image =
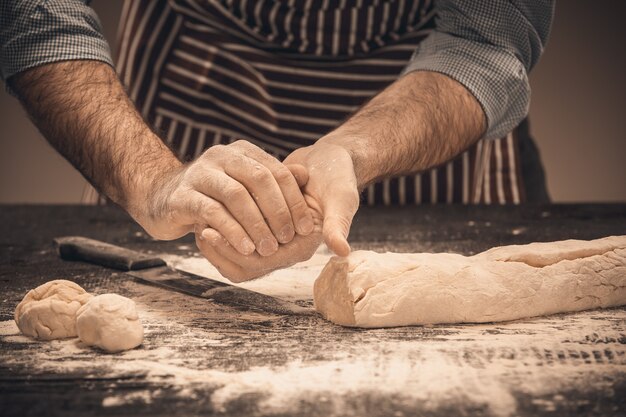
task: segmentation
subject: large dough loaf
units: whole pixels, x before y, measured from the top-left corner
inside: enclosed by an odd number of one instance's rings
[[[616,306],[626,304],[626,236],[614,236],[590,241],[571,240],[498,247],[470,257],[455,254],[403,253],[377,253],[369,251],[354,251],[346,258],[333,257],[321,273],[314,286],[315,307],[326,319],[345,326],[366,327],[385,327],[445,323],[478,323],[504,321],[550,314]]]

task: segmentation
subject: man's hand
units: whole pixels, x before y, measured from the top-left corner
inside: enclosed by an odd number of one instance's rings
[[[193,162],[157,178],[144,193],[140,193],[128,209],[150,235],[159,239],[175,239],[192,231],[197,223],[215,229],[241,254],[250,255],[256,250],[261,256],[269,256],[278,250],[278,243],[285,244],[292,240],[296,232],[301,235],[311,234],[314,226],[312,216],[299,187],[307,182],[306,170],[298,166],[291,166],[292,172],[277,160],[254,145],[245,141],[238,141],[228,145],[218,145],[211,148]]]
[[[306,183],[306,171],[301,167],[292,167],[292,172],[272,157],[249,143],[240,141],[230,145],[212,148],[191,164],[183,165],[143,120],[129,99],[112,68],[100,61],[70,61],[49,64],[27,70],[9,79],[10,84],[47,140],[77,168],[92,184],[125,209],[155,238],[174,239],[192,231],[195,224],[208,225],[220,231],[240,253],[248,254],[255,250],[264,256],[275,252],[279,242],[290,242],[295,232],[306,234],[313,230],[313,221],[294,176]]]
[[[321,228],[321,219],[314,215],[315,225],[313,232],[306,236],[296,235],[292,241],[286,244],[280,245],[278,251],[269,256],[264,257],[255,252],[249,255],[242,255],[232,247],[226,239],[218,232],[210,228],[205,229],[197,228],[196,233],[196,243],[199,250],[218,271],[225,277],[234,282],[241,282],[257,278],[278,269],[284,268],[311,258],[322,241]]]
[[[314,145],[299,149],[290,154],[285,161],[286,164],[298,164],[304,166],[310,175],[303,191],[307,197],[307,201],[323,220],[323,226],[322,233],[324,241],[333,252],[340,256],[347,256],[350,252],[350,247],[347,240],[352,220],[359,206],[359,192],[351,156],[343,147],[320,140]]]

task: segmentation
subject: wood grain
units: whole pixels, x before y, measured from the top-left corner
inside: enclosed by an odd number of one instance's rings
[[[626,308],[554,316],[500,324],[395,328],[372,330],[349,329],[331,324],[316,316],[293,316],[245,311],[137,283],[122,275],[92,265],[62,262],[53,251],[53,236],[78,233],[139,250],[189,257],[195,254],[190,238],[175,242],[152,242],[124,214],[112,208],[66,207],[0,207],[0,221],[4,228],[0,241],[0,278],[3,287],[0,309],[0,415],[7,415],[195,415],[410,416],[482,415],[486,416],[623,415],[626,405]],[[410,210],[363,210],[356,220],[351,239],[355,248],[402,251],[455,251],[469,255],[495,245],[570,238],[587,239],[626,232],[626,205],[603,206],[489,207],[421,207]],[[117,355],[104,354],[74,341],[34,342],[11,331],[12,310],[28,289],[54,278],[72,279],[94,293],[117,292],[135,300],[146,329],[145,343],[138,349]],[[294,268],[294,279],[304,272]]]

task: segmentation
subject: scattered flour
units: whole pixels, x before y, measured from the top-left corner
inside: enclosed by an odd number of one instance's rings
[[[155,394],[149,390],[145,390],[143,391],[139,391],[117,396],[110,396],[103,399],[102,404],[103,407],[110,407],[121,406],[129,403],[138,402],[149,404],[152,402],[152,396]]]
[[[314,281],[328,261],[333,255],[326,246],[322,245],[311,259],[286,269],[275,271],[261,278],[241,283],[233,283],[220,275],[217,269],[210,264],[205,258],[197,257],[192,258],[166,254],[160,256],[170,265],[187,272],[211,278],[216,280],[290,301],[312,299]]]
[[[303,401],[313,401],[324,406],[328,415],[344,415],[359,395],[370,394],[392,399],[408,409],[425,412],[441,410],[450,404],[468,404],[486,408],[493,416],[508,417],[517,414],[519,394],[531,395],[534,406],[546,411],[557,410],[564,400],[563,391],[592,386],[611,390],[611,381],[626,379],[626,309],[596,311],[490,325],[420,327],[363,331],[343,329],[318,319],[303,323],[298,340],[285,340],[280,328],[268,328],[262,332],[251,330],[240,324],[268,321],[267,317],[256,313],[225,311],[205,300],[128,281],[122,285],[125,294],[133,299],[145,328],[144,342],[141,348],[112,355],[98,354],[75,339],[61,340],[25,347],[13,320],[0,322],[0,361],[14,369],[112,378],[133,376],[150,387],[169,387],[168,395],[176,395],[183,400],[208,401],[217,410],[227,410],[231,404],[249,394],[258,399],[259,409],[268,414],[298,414]],[[318,252],[312,261],[262,279],[239,285],[289,300],[312,299],[312,282],[330,255]],[[164,393],[159,389],[115,392],[103,399],[102,406],[110,408],[132,403],[153,403]],[[215,278],[220,277],[204,260],[171,257],[168,261],[188,271]],[[10,356],[1,354],[14,347]]]
[[[21,334],[19,329],[16,324],[14,320],[9,320],[0,322],[0,336],[4,336],[19,335]]]

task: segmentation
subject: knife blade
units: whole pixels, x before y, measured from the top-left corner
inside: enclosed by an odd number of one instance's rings
[[[277,298],[219,281],[172,268],[162,259],[157,256],[142,253],[126,248],[80,236],[67,236],[54,239],[61,259],[72,261],[82,261],[122,271],[136,280],[148,284],[157,286],[189,295],[210,300],[217,303],[248,311],[260,311],[268,313],[283,315],[315,315],[314,311]]]

